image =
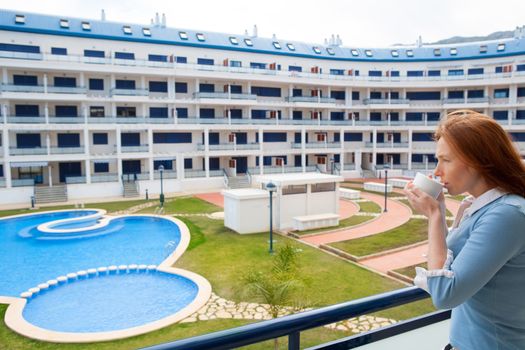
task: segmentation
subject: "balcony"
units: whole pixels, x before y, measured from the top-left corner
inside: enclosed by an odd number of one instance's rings
[[[45,122],[45,117],[43,116],[8,116],[6,119],[7,123],[20,124],[44,124]]]
[[[32,177],[31,179],[12,179],[11,183],[12,187],[20,187],[29,186],[33,186],[35,185],[35,181]]]
[[[335,98],[322,97],[316,96],[288,96],[290,97],[286,97],[286,101],[289,102],[298,102],[319,103],[329,103],[333,104],[337,103]]]
[[[233,150],[257,150],[261,147],[259,143],[235,144],[236,143],[221,143],[219,144],[210,144],[209,147],[209,151]],[[200,142],[197,146],[197,150],[200,151],[204,151],[205,149],[205,145],[201,143]]]
[[[345,171],[351,171],[356,170],[356,165],[354,164],[344,164],[343,169]]]
[[[326,149],[333,148],[340,149],[341,147],[341,143],[339,142],[309,142],[305,143],[305,148],[308,149]],[[298,149],[302,148],[302,144],[293,142],[292,144],[291,142],[291,148],[294,149]]]
[[[7,92],[21,92],[40,93],[44,93],[44,86],[42,85],[19,85],[5,84],[7,85],[2,85],[2,91]]]
[[[176,170],[164,170],[163,173],[163,179],[175,179],[177,178],[177,174]],[[154,174],[154,179],[160,179],[160,173],[159,171],[155,171]]]
[[[63,117],[49,116],[48,120],[50,124],[77,124],[84,123],[85,121],[84,117],[76,116]]]
[[[117,182],[118,180],[118,174],[113,174],[110,173],[106,174],[96,174],[91,176],[91,181],[92,183],[111,182]]]
[[[185,169],[184,173],[184,177],[187,178],[205,178],[206,176],[206,172],[203,170],[197,170],[189,169]],[[222,172],[221,170],[221,174],[222,176]]]
[[[149,145],[145,144],[147,145],[128,146],[121,146],[121,152],[124,153],[134,153],[149,152]]]
[[[9,154],[13,156],[24,155],[47,155],[47,148],[45,147],[25,148],[15,148],[11,147],[10,150]]]
[[[177,118],[177,123],[182,124],[228,124],[228,119],[223,117],[207,118],[200,118],[192,117],[190,118]],[[231,119],[233,124],[233,120],[240,120],[242,119]]]
[[[53,154],[82,154],[85,152],[85,148],[83,146],[80,146],[76,147],[50,147],[50,153]]]
[[[470,104],[484,103],[488,103],[489,101],[489,97],[479,97],[477,98],[467,98],[467,100],[466,102]]]
[[[48,86],[47,88],[47,92],[50,93],[74,94],[84,94],[88,91],[86,87],[72,87],[52,86]]]
[[[405,104],[407,105],[411,102],[407,99],[375,99],[369,98],[371,99],[364,99],[363,102],[366,105],[378,104],[381,105],[390,104],[394,104],[398,105],[401,104]]]
[[[84,176],[69,176],[65,179],[66,184],[82,184],[86,183],[86,177]]]
[[[0,187],[6,187],[6,183],[4,178],[0,178]]]
[[[121,89],[113,88],[111,89],[110,90],[110,95],[113,96],[117,95],[130,96],[148,96],[149,94],[149,90],[147,89]]]
[[[377,143],[376,144],[376,148],[407,148],[409,147],[409,143],[407,142],[379,142]]]
[[[433,162],[428,162],[428,164],[422,163],[414,163],[414,161],[411,165],[412,170],[413,169],[417,169],[434,170],[437,165],[437,163]]]

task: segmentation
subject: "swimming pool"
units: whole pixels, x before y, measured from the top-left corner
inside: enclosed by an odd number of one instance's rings
[[[159,328],[187,316],[202,306],[211,294],[211,287],[205,279],[191,272],[170,267],[186,248],[189,242],[189,233],[184,223],[172,218],[145,215],[113,217],[103,217],[104,212],[95,210],[76,210],[36,214],[0,219],[0,303],[4,299],[11,303],[6,314],[6,323],[16,331],[32,338],[57,341],[90,341],[114,339],[141,333]]]

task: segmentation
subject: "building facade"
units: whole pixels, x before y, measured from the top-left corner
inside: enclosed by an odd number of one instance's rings
[[[518,28],[514,37],[498,41],[451,45],[380,48],[343,47],[338,39],[322,45],[248,35],[225,34],[169,28],[159,22],[148,26],[0,10],[0,56],[1,78],[0,101],[0,204],[28,203],[38,187],[66,186],[69,200],[122,196],[125,183],[132,182],[139,192],[160,193],[160,166],[162,166],[164,193],[220,188],[233,178],[273,173],[318,171],[339,174],[345,177],[359,177],[381,169],[387,164],[395,176],[433,168],[435,163],[432,134],[441,116],[452,110],[470,108],[492,116],[511,133],[521,154],[525,155],[525,30]]]

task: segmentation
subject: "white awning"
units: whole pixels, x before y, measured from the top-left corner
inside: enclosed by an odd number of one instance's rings
[[[48,162],[44,161],[36,161],[32,162],[12,162],[10,163],[10,167],[41,167],[48,166]]]

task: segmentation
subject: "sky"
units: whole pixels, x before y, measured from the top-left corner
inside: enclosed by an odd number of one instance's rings
[[[386,47],[396,44],[414,44],[420,35],[424,42],[432,42],[454,36],[483,36],[497,31],[512,30],[525,24],[525,0],[316,0],[266,0],[262,1],[244,0],[87,0],[0,0],[0,9],[13,9],[23,11],[92,19],[101,19],[101,9],[105,10],[106,20],[134,24],[149,24],[155,13],[165,13],[168,27],[227,33],[242,35],[247,30],[251,34],[256,23],[260,37],[272,37],[274,33],[279,40],[290,40],[321,44],[333,34],[339,34],[345,46],[370,47]]]

